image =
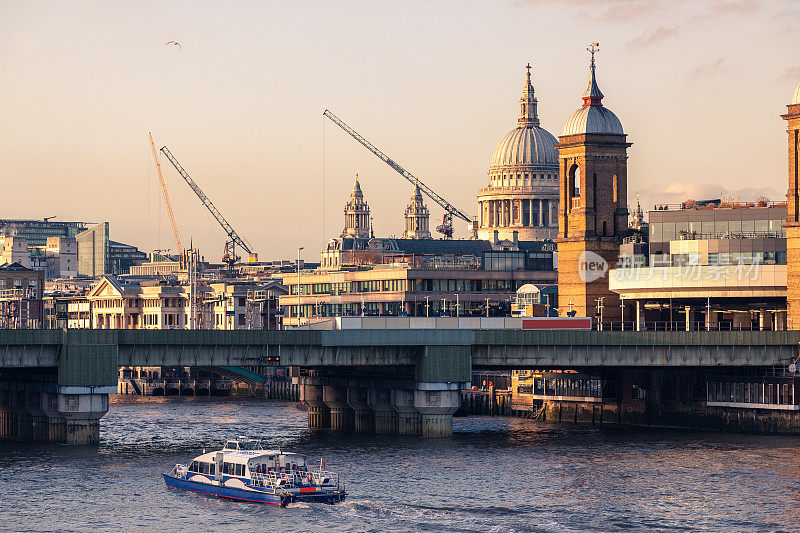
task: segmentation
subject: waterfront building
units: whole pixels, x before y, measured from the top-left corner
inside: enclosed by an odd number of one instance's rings
[[[432,239],[429,227],[429,209],[425,206],[419,185],[415,185],[415,190],[404,213],[404,226],[403,239]]]
[[[456,255],[402,256],[395,263],[365,265],[353,270],[321,270],[301,272],[299,298],[297,276],[289,274],[283,280],[289,288],[289,294],[280,298],[285,326],[295,326],[339,316],[465,316],[507,315],[518,287],[531,283],[544,286],[556,284],[556,273],[553,268],[552,243],[524,243],[525,249],[508,250],[493,250],[487,241],[461,241],[483,244],[485,251],[480,255]],[[460,241],[431,241],[414,240],[413,242],[455,243]]]
[[[29,269],[18,263],[0,265],[0,329],[35,329],[43,327],[43,321],[44,317],[42,300],[44,292],[44,272]]]
[[[343,238],[367,239],[371,237],[371,230],[370,209],[368,203],[364,200],[364,196],[358,179],[358,175],[356,175],[354,187],[349,199],[344,209],[345,224],[341,236]]]
[[[619,263],[609,271],[609,287],[622,297],[626,329],[670,329],[674,330],[723,329],[767,329],[780,330],[786,328],[787,256],[786,232],[782,225],[787,215],[787,204],[762,200],[750,203],[714,201],[686,202],[680,205],[659,205],[649,213],[649,243],[627,242],[621,246]]]
[[[579,316],[593,316],[597,305],[604,305],[607,319],[620,316],[619,295],[609,290],[606,268],[617,263],[620,243],[628,232],[627,185],[627,148],[632,145],[627,142],[621,122],[614,113],[602,104],[603,94],[596,83],[595,49],[592,45],[589,82],[582,96],[583,105],[567,119],[557,147],[559,154],[559,230],[557,242],[559,259],[558,288],[562,314],[573,313]]]
[[[277,315],[278,297],[288,291],[283,285],[274,281],[268,283],[240,282],[198,283],[193,294],[188,283],[181,283],[176,280],[162,281],[152,280],[139,283],[121,281],[112,276],[104,276],[87,294],[86,299],[89,303],[92,317],[91,327],[97,329],[188,329],[192,327],[190,310],[192,295],[195,300],[194,309],[196,314],[194,324],[195,329],[235,330],[240,329],[278,329]]]
[[[800,329],[800,184],[798,180],[800,180],[800,85],[799,83],[787,108],[787,113],[781,116],[787,122],[788,144],[788,211],[785,225],[786,229],[788,262],[788,274],[787,300],[789,329]]]
[[[538,104],[531,81],[530,64],[528,67],[520,105],[518,126],[507,133],[498,143],[493,153],[488,173],[489,185],[478,190],[479,217],[478,238],[490,241],[497,231],[500,239],[512,240],[512,233],[516,232],[519,240],[527,241],[553,239],[557,233],[558,191],[558,156],[555,146],[558,142],[554,136],[540,125],[537,108]]]

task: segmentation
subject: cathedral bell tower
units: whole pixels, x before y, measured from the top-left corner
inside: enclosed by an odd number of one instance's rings
[[[577,316],[595,316],[599,305],[603,305],[603,321],[620,320],[620,295],[609,290],[608,270],[616,266],[619,255],[619,245],[628,232],[627,185],[627,148],[631,146],[616,115],[602,104],[603,94],[596,83],[595,60],[598,44],[594,43],[587,49],[591,55],[589,83],[582,96],[583,104],[567,121],[557,147],[559,154],[559,181],[558,284],[560,315],[565,316],[571,311]]]
[[[367,239],[371,238],[371,232],[370,209],[364,198],[357,175],[356,173],[354,188],[344,209],[344,219],[345,223],[343,231],[341,235],[342,238],[352,238]]]
[[[781,117],[787,121],[788,145],[788,181],[787,204],[787,220],[784,226],[786,230],[787,254],[787,328],[796,330],[800,329],[800,185],[798,181],[800,177],[800,84],[798,84],[791,102],[787,107],[789,111]]]

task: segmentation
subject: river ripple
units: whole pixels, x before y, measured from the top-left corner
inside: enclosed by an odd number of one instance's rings
[[[504,531],[566,532],[577,531],[800,531],[800,438],[673,431],[620,431],[579,426],[564,426],[500,417],[473,417],[456,419],[453,439],[426,440],[410,437],[344,435],[306,429],[306,413],[290,402],[196,398],[114,398],[109,412],[102,421],[99,447],[9,443],[0,443],[0,529],[22,531],[215,530],[276,531]],[[263,437],[266,444],[307,454],[313,462],[324,456],[328,468],[339,472],[350,494],[346,502],[336,506],[296,504],[284,509],[266,505],[233,502],[166,488],[159,474],[207,449],[216,448],[225,438],[242,434]]]

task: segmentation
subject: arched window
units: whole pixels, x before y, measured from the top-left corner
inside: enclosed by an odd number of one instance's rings
[[[569,183],[568,183],[571,193],[571,197],[580,197],[581,184],[580,183],[580,169],[577,165],[573,165],[569,172]]]
[[[605,221],[604,220],[602,224],[603,232],[603,236],[606,236],[607,234],[607,222]]]

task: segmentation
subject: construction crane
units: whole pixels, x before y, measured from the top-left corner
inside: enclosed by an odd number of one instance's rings
[[[198,197],[202,203],[214,217],[226,233],[228,237],[226,241],[222,261],[228,264],[229,271],[233,271],[234,264],[240,259],[236,254],[236,247],[237,245],[250,254],[254,258],[255,254],[252,250],[252,245],[236,233],[233,228],[180,164],[165,145],[160,149],[174,167]]]
[[[476,231],[473,219],[447,201],[398,164],[354,130],[328,110],[324,110],[323,116],[329,119],[384,162],[410,182],[416,186],[431,199],[439,205],[445,210],[442,223],[436,229],[439,233],[443,234],[445,238],[452,238],[453,234],[453,217],[459,218],[469,223],[474,235]]]
[[[182,245],[177,228],[166,184],[161,169],[158,155],[151,133],[148,131],[148,136],[156,169],[160,183],[162,194],[170,223],[176,247],[175,253],[180,253],[182,249]]]

